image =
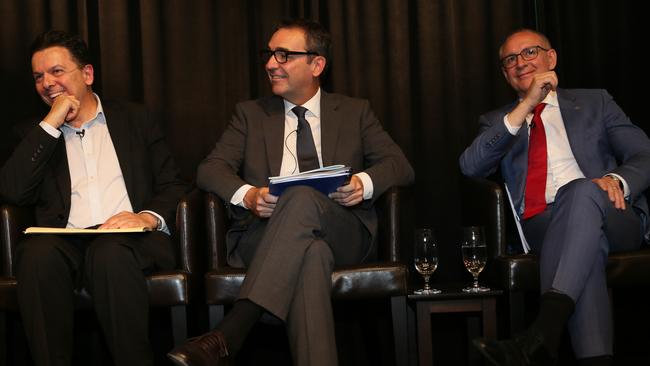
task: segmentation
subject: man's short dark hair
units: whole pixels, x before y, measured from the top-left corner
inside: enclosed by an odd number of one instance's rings
[[[273,32],[274,33],[281,29],[287,29],[296,28],[301,29],[305,33],[306,41],[307,51],[317,52],[321,56],[325,58],[329,64],[330,59],[329,59],[331,43],[331,37],[328,31],[319,23],[308,19],[298,18],[299,19],[284,20],[279,23],[275,28]]]
[[[90,57],[86,43],[79,35],[69,33],[64,31],[56,30],[51,30],[43,33],[36,37],[31,46],[30,58],[37,52],[52,47],[62,47],[67,49],[78,66],[82,67],[91,63]]]

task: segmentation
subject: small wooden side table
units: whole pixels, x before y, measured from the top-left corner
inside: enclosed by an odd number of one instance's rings
[[[500,290],[495,290],[479,293],[466,293],[461,291],[463,284],[434,284],[436,288],[443,291],[439,294],[421,295],[409,294],[408,299],[410,303],[415,305],[416,310],[415,319],[417,331],[417,343],[419,366],[433,366],[432,332],[431,325],[431,314],[450,313],[480,312],[482,319],[482,333],[484,337],[496,338],[497,334],[496,317],[496,298],[504,292]]]

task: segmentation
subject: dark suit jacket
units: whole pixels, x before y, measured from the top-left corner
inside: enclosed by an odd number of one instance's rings
[[[365,172],[371,177],[374,189],[372,200],[363,202],[352,209],[374,238],[377,228],[376,216],[372,205],[374,200],[392,186],[409,184],[414,178],[413,170],[400,149],[383,129],[370,107],[368,101],[339,95],[321,92],[321,152],[324,166],[335,164],[344,164],[350,166],[354,172]],[[197,183],[200,188],[215,193],[227,203],[233,195],[245,183],[258,187],[268,186],[268,177],[279,175],[283,151],[285,113],[283,99],[277,95],[238,104],[233,117],[214,149],[198,167]],[[230,210],[235,220],[233,226],[244,226],[253,215],[247,210],[231,206]],[[229,243],[229,252],[235,243]]]
[[[156,212],[164,218],[171,231],[174,227],[176,207],[187,187],[179,178],[179,174],[159,127],[150,119],[143,106],[131,104],[103,101],[102,103],[109,131],[125,181],[126,188],[134,211],[149,210]],[[55,139],[41,128],[37,122],[19,126],[17,136],[19,141],[13,153],[5,163],[0,171],[0,199],[5,202],[20,205],[34,205],[37,226],[65,227],[70,210],[71,186],[65,144],[63,137]]]
[[[557,93],[562,117],[573,154],[583,174],[588,178],[598,178],[608,173],[616,173],[623,177],[629,185],[632,204],[648,218],[648,206],[643,192],[650,186],[650,141],[644,132],[633,124],[608,93],[604,90],[575,89],[571,90],[558,89]],[[500,167],[502,175],[511,193],[514,205],[519,209],[523,200],[527,170],[528,140],[528,127],[525,123],[514,137],[508,132],[503,122],[503,117],[514,108],[515,103],[487,113],[480,117],[480,134],[459,158],[462,172],[469,176],[487,177],[492,174]]]

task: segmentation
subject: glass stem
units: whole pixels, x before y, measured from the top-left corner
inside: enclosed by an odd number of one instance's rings
[[[479,288],[478,275],[473,275],[474,280],[473,287],[475,288]]]
[[[431,276],[424,276],[424,290],[426,291],[430,290],[429,281],[429,277]]]

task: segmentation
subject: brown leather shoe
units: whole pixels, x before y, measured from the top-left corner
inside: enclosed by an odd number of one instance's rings
[[[177,365],[184,366],[223,366],[231,364],[231,359],[228,352],[226,342],[223,333],[218,330],[214,330],[198,337],[191,338],[183,344],[175,348],[166,355]]]

